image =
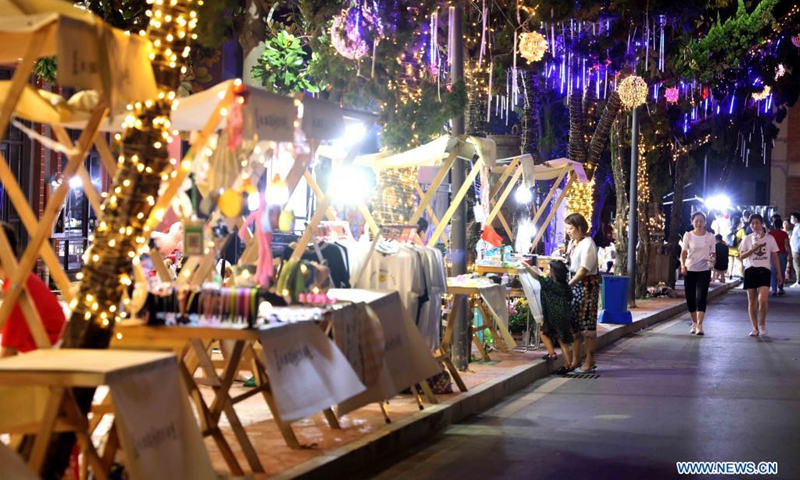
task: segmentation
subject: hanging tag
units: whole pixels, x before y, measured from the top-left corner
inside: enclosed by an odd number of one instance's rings
[[[473,206],[473,208],[474,216],[476,221],[482,224],[486,221],[485,212],[482,206],[482,204],[478,203]]]
[[[203,254],[204,250],[203,222],[188,220],[184,220],[184,252],[186,256],[199,256]]]

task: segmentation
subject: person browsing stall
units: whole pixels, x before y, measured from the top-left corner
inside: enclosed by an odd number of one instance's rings
[[[571,312],[571,321],[575,337],[572,366],[580,365],[581,349],[585,339],[586,347],[586,356],[584,364],[575,370],[576,373],[586,373],[594,371],[596,367],[594,356],[596,341],[599,291],[598,258],[597,247],[592,238],[588,236],[589,226],[585,218],[576,212],[567,216],[565,220],[565,230],[571,239],[568,245],[567,254],[568,263],[571,274],[569,285],[572,289]]]
[[[740,254],[745,266],[744,285],[748,299],[748,311],[752,326],[751,336],[767,335],[766,320],[768,310],[769,290],[771,279],[771,264],[779,265],[778,255],[778,247],[773,236],[767,234],[762,216],[755,214],[750,217],[750,223],[753,233],[745,237],[740,246]],[[783,281],[782,273],[778,272],[777,277],[779,282]]]
[[[29,273],[26,282],[27,291],[32,303],[38,312],[51,344],[57,343],[66,322],[66,317],[57,297],[37,275]],[[37,347],[24,316],[19,305],[15,305],[2,329],[0,356],[12,356],[18,353],[26,353],[36,349]],[[12,251],[16,254],[17,246],[17,238],[15,230],[8,224],[0,222]],[[7,270],[0,260],[0,276],[3,280],[3,293],[7,292],[10,287],[7,277],[14,272]]]
[[[541,283],[541,299],[544,319],[540,335],[548,353],[541,358],[549,361],[557,359],[553,344],[556,340],[561,348],[565,363],[562,374],[573,370],[577,365],[573,366],[570,354],[570,346],[574,341],[570,326],[570,302],[572,295],[568,282],[568,269],[565,263],[559,260],[552,260],[549,265],[549,272],[546,277],[538,268],[523,264],[529,273]]]

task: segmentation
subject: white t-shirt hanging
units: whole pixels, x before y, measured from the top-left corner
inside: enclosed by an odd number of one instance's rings
[[[598,271],[598,259],[596,243],[589,237],[584,237],[581,241],[576,244],[574,240],[570,240],[569,249],[571,253],[569,256],[569,270],[573,273],[577,273],[581,266],[587,270],[587,275],[597,275]]]
[[[770,260],[773,252],[778,252],[778,246],[773,236],[766,234],[758,240],[756,232],[745,237],[742,241],[739,248],[740,253],[746,251],[758,244],[759,247],[753,254],[743,260],[745,269],[752,267],[766,268],[770,270],[771,266]]]
[[[711,270],[712,266],[711,258],[711,254],[715,252],[715,236],[707,231],[701,236],[696,235],[692,230],[684,234],[682,248],[687,252],[686,265],[688,271],[698,272]]]

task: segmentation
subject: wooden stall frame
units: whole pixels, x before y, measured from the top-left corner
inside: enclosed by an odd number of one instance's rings
[[[40,219],[36,221],[34,214],[11,171],[5,158],[0,154],[0,179],[6,187],[11,201],[19,213],[24,226],[31,235],[30,242],[18,263],[4,233],[0,237],[0,254],[6,269],[10,274],[10,288],[0,310],[0,327],[4,324],[21,296],[20,306],[37,347],[44,348],[51,346],[37,311],[32,306],[27,293],[27,277],[40,255],[51,270],[55,281],[67,299],[72,300],[69,282],[50,244],[46,242],[50,235],[54,221],[61,209],[69,188],[68,182],[62,181],[50,198]],[[16,67],[7,96],[0,111],[0,132],[5,133],[33,68],[34,63],[43,47],[44,40],[57,25],[50,23],[34,33],[25,55]],[[102,101],[92,112],[89,122],[80,137],[76,149],[67,155],[68,161],[61,178],[68,178],[79,172],[104,119],[109,112]],[[86,189],[96,193],[88,178],[79,175]]]
[[[507,199],[523,172],[523,168],[520,159],[515,157],[509,165],[493,168],[490,173],[501,173],[500,179],[491,187],[489,195],[491,211],[486,220],[486,225],[491,225],[497,217],[512,242],[514,238],[513,231],[501,210]],[[502,192],[500,198],[496,200],[495,197],[498,192]],[[511,179],[504,189],[503,186],[510,176]]]

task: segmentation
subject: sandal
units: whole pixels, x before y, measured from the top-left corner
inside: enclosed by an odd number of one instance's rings
[[[597,369],[596,365],[591,366],[591,367],[584,369],[582,367],[576,368],[573,372],[577,374],[595,373],[596,369]]]
[[[557,354],[551,354],[553,355],[547,354],[546,354],[541,357],[543,360],[552,361],[556,360],[558,358]]]
[[[571,370],[569,370],[571,366],[563,366],[553,372],[554,375],[558,375],[563,376],[567,374]]]

